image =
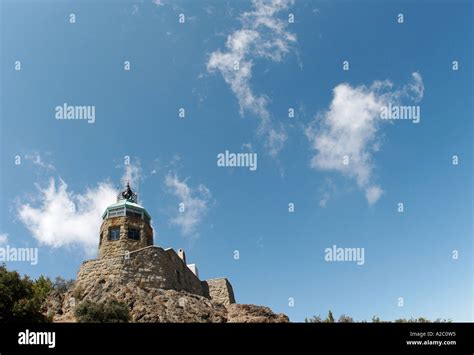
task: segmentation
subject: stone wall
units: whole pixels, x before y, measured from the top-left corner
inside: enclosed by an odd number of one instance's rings
[[[119,217],[113,217],[105,219],[102,224],[100,229],[99,250],[99,258],[103,258],[123,255],[125,251],[132,251],[144,248],[153,244],[153,229],[143,220],[139,217],[123,216]],[[140,232],[140,240],[133,240],[127,237],[128,228],[138,229]],[[120,228],[120,236],[119,240],[109,240],[109,230],[112,228]]]
[[[80,289],[86,290],[97,281],[105,285],[112,283],[118,283],[124,285],[132,283],[142,287],[169,290],[184,291],[209,298],[217,303],[227,306],[235,302],[232,284],[225,278],[219,278],[201,281],[173,249],[164,249],[154,245],[135,250],[126,249],[126,253],[121,248],[125,246],[118,241],[110,241],[110,245],[105,249],[101,256],[97,259],[87,261],[82,264],[77,275],[76,284]],[[116,248],[113,243],[117,243]]]
[[[130,252],[127,259],[125,255],[106,258],[104,257],[94,260],[87,261],[82,264],[77,276],[76,284],[85,289],[94,280],[103,280],[104,283],[108,281],[117,281],[122,284],[126,284],[131,282],[144,287],[162,289],[173,289],[179,291],[183,290],[191,293],[208,297],[204,292],[200,281],[177,254],[173,249],[164,250],[156,246],[150,246]]]
[[[223,305],[227,306],[231,304],[235,303],[235,299],[233,290],[232,286],[229,281],[225,278],[217,278],[215,279],[210,279],[202,282],[203,290],[204,288],[204,293],[208,295],[212,300]]]

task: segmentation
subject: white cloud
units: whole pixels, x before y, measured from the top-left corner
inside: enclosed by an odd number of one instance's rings
[[[248,150],[246,151],[253,152],[254,149],[253,148],[252,143],[248,142],[249,143],[244,143],[241,145],[241,149]]]
[[[319,206],[323,208],[326,207],[327,204],[330,198],[330,194],[328,192],[324,192],[319,202]]]
[[[169,173],[165,178],[165,185],[168,189],[168,191],[178,198],[180,203],[184,203],[184,211],[180,212],[178,209],[175,215],[171,220],[171,223],[181,228],[183,235],[191,235],[195,234],[197,226],[207,214],[211,200],[211,194],[208,188],[201,184],[196,188],[194,189],[187,184],[186,180],[180,180],[176,174]]]
[[[116,197],[116,191],[110,183],[100,183],[93,188],[88,188],[83,195],[69,191],[67,185],[63,180],[59,179],[57,184],[54,179],[50,179],[48,187],[36,185],[39,195],[37,200],[19,204],[17,212],[21,221],[41,244],[53,247],[78,246],[84,249],[86,253],[91,254],[96,251],[99,238],[99,229],[102,221],[101,216],[107,206],[114,202]],[[31,204],[35,203],[36,207]]]
[[[367,200],[369,204],[373,204],[380,198],[383,193],[383,190],[378,186],[371,186],[367,188],[365,194]]]
[[[6,244],[8,241],[8,234],[6,233],[0,233],[0,245]]]
[[[124,172],[121,178],[121,183],[123,187],[127,185],[127,183],[130,183],[130,185],[134,190],[138,190],[140,181],[141,181],[142,177],[142,171],[140,161],[137,159],[135,159],[135,163],[129,162],[130,163],[124,165]]]
[[[411,96],[416,102],[420,101],[423,97],[424,93],[424,86],[422,78],[420,73],[416,72],[415,71],[412,75],[413,82],[408,84],[406,87],[407,88],[406,93],[407,96]]]
[[[157,6],[159,7],[160,6],[164,6],[164,1],[162,0],[153,0],[152,2]]]
[[[136,15],[139,11],[139,6],[137,4],[133,4],[132,7],[132,15]]]
[[[374,166],[372,153],[380,147],[377,135],[379,129],[381,108],[389,103],[397,104],[403,99],[407,98],[418,102],[423,96],[424,87],[420,73],[412,73],[413,82],[397,90],[393,90],[393,84],[388,81],[376,81],[370,87],[362,86],[353,87],[346,83],[337,85],[333,91],[333,99],[328,110],[319,115],[316,121],[306,128],[305,133],[315,153],[310,162],[312,168],[323,170],[333,170],[355,179],[359,187],[365,190],[366,198],[369,204],[375,203],[383,193],[382,188],[374,183],[373,171]],[[348,164],[344,164],[344,156],[348,156]]]
[[[260,121],[258,133],[266,137],[266,144],[270,155],[276,156],[283,146],[287,136],[282,127],[277,129],[273,127],[268,109],[268,97],[255,94],[250,83],[252,76],[253,60],[259,58],[280,62],[290,50],[292,43],[296,42],[296,36],[287,31],[287,21],[278,18],[277,14],[292,5],[294,0],[273,0],[269,1],[259,0],[252,0],[254,10],[245,13],[241,16],[242,28],[234,32],[227,37],[226,48],[223,52],[219,50],[212,53],[207,64],[208,72],[220,71],[224,79],[238,99],[241,116],[247,110],[258,116]],[[238,70],[234,69],[238,63]]]
[[[54,171],[55,169],[54,165],[48,162],[44,161],[40,154],[38,153],[35,153],[31,154],[27,154],[24,156],[25,160],[31,161],[32,163],[42,169]]]
[[[326,177],[322,183],[320,185],[320,196],[319,205],[321,208],[325,208],[328,202],[331,200],[332,196],[336,191],[336,187],[332,180],[330,178]]]

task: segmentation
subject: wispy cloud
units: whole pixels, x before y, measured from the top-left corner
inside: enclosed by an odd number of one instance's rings
[[[324,181],[321,185],[320,188],[320,192],[319,205],[321,208],[325,208],[328,202],[331,200],[332,196],[336,191],[336,187],[332,180],[330,178],[326,177]]]
[[[129,182],[133,189],[139,190],[139,185],[142,179],[142,170],[140,160],[135,158],[133,162],[131,161],[124,164],[124,172],[121,178],[122,187],[127,185]]]
[[[189,186],[186,179],[182,181],[175,173],[169,173],[165,178],[165,185],[169,193],[173,194],[183,205],[184,211],[177,210],[170,222],[180,228],[183,235],[190,236],[195,235],[197,226],[199,225],[208,212],[212,197],[211,198],[211,193],[207,187],[201,184],[194,188]]]
[[[8,234],[6,233],[0,233],[0,245],[6,244],[8,241]]]
[[[254,150],[252,143],[248,142],[249,143],[244,143],[241,145],[241,149],[247,150],[247,151],[251,152],[255,151]]]
[[[287,30],[287,22],[277,17],[278,12],[288,9],[294,0],[273,0],[269,1],[259,0],[252,0],[254,10],[245,13],[241,16],[242,28],[232,33],[227,37],[226,50],[213,52],[210,56],[207,65],[208,72],[220,71],[224,79],[238,99],[241,116],[247,110],[260,118],[258,134],[266,137],[266,146],[271,156],[276,156],[283,147],[287,137],[283,127],[275,128],[271,121],[271,116],[267,108],[269,100],[267,96],[254,93],[251,84],[252,72],[255,59],[262,58],[279,63],[290,50],[292,43],[296,42],[296,36]]]
[[[138,14],[139,10],[139,6],[137,4],[133,4],[132,7],[132,13],[130,14],[134,15]]]
[[[24,156],[25,160],[30,161],[36,166],[42,169],[47,170],[53,171],[56,170],[53,164],[47,161],[46,162],[39,153],[36,152],[31,154],[27,154]]]
[[[373,157],[373,152],[377,150],[380,144],[377,134],[379,129],[381,109],[389,103],[396,104],[403,100],[408,99],[416,102],[422,99],[424,90],[422,78],[420,74],[416,72],[412,74],[412,81],[398,90],[393,90],[393,84],[389,81],[376,81],[370,87],[362,86],[353,87],[346,83],[337,85],[333,91],[333,99],[328,110],[319,114],[315,120],[306,128],[305,132],[314,153],[309,166],[316,169],[337,171],[356,180],[358,186],[364,190],[366,198],[369,204],[375,203],[383,193],[383,189],[374,182],[373,172],[374,168]]]

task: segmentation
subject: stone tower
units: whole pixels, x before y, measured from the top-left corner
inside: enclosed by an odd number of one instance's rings
[[[77,275],[76,285],[87,292],[98,283],[103,283],[127,285],[134,284],[144,288],[183,291],[196,295],[202,296],[225,306],[235,302],[232,285],[226,278],[220,278],[201,281],[198,275],[198,270],[196,264],[187,264],[185,252],[182,248],[177,251],[171,248],[164,249],[159,246],[154,245],[150,216],[144,208],[138,204],[137,196],[127,183],[125,190],[117,195],[117,202],[107,207],[102,216],[103,221],[100,230],[99,253],[98,258],[83,262]]]
[[[126,189],[122,192],[118,194],[116,203],[108,206],[102,217],[103,221],[100,229],[99,256],[100,259],[105,258],[122,256],[127,252],[131,252],[149,246],[153,245],[153,230],[150,223],[151,219],[145,208],[139,205],[137,199],[137,195],[133,192],[128,183]]]

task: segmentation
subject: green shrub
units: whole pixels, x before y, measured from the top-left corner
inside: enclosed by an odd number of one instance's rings
[[[82,300],[83,296],[83,290],[80,286],[76,286],[73,290],[72,292],[72,296],[76,299],[78,300]]]
[[[95,303],[88,300],[84,301],[76,307],[74,314],[78,322],[83,323],[127,323],[130,319],[129,308],[126,303],[118,301],[114,299],[108,299],[107,301],[99,303]]]

